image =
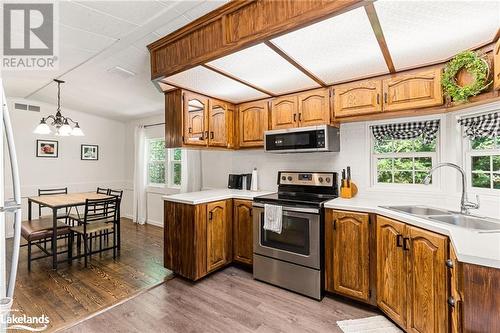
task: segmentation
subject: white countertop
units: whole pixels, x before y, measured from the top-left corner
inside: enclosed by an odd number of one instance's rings
[[[436,208],[441,208],[456,211],[459,207],[448,207],[430,204],[413,199],[409,200],[403,200],[395,202],[393,199],[387,199],[364,197],[357,197],[352,199],[345,199],[339,198],[331,200],[325,203],[325,208],[355,211],[379,214],[400,221],[445,235],[449,237],[457,255],[459,261],[462,262],[498,268],[500,269],[500,232],[480,232],[442,223],[433,222],[426,219],[402,213],[379,207],[380,206],[411,205],[424,205]]]
[[[163,196],[162,198],[167,201],[194,205],[217,201],[222,200],[231,199],[235,199],[252,200],[254,197],[273,193],[276,191],[251,191],[247,190],[225,189],[213,189],[211,190],[206,190],[194,192],[185,193]]]

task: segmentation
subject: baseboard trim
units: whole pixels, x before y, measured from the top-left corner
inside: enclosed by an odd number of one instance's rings
[[[147,219],[146,224],[150,224],[156,226],[164,228],[162,227],[164,227],[164,223],[162,222],[152,220],[148,220]]]

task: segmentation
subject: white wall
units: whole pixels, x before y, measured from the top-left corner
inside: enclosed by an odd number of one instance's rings
[[[20,102],[25,103],[30,101],[12,98],[7,98],[12,122],[20,172],[21,186],[21,192],[23,199],[23,218],[27,217],[27,206],[26,197],[36,195],[39,188],[51,188],[68,187],[69,192],[94,191],[99,186],[120,189],[125,185],[125,124],[121,122],[104,118],[73,110],[62,108],[62,114],[78,121],[80,126],[85,133],[85,137],[56,137],[52,135],[37,135],[32,133],[42,118],[55,113],[57,106],[33,101],[30,103],[41,106],[41,112],[34,112],[14,109],[14,102]],[[59,144],[59,158],[46,158],[36,157],[36,139],[58,140]],[[81,144],[94,144],[99,145],[99,161],[81,161],[80,156],[80,150]],[[9,162],[7,158],[4,159],[5,169],[6,198],[12,197],[12,187]]]
[[[261,150],[227,152],[211,151],[203,151],[202,155],[203,177],[203,188],[216,188],[227,187],[227,174],[232,173],[249,173],[256,166],[259,173],[259,189],[275,190],[277,186],[277,172],[281,170],[300,171],[335,171],[340,173],[347,166],[351,166],[353,179],[359,187],[359,195],[383,195],[389,199],[391,195],[399,197],[415,197],[424,198],[450,206],[458,208],[461,188],[459,173],[449,168],[442,168],[437,174],[438,186],[424,186],[420,189],[404,190],[395,186],[389,189],[373,186],[370,177],[370,139],[369,122],[359,122],[341,124],[341,151],[337,153],[281,154],[273,154],[265,153]],[[457,113],[429,117],[431,118],[441,117],[441,133],[440,162],[452,162],[461,165],[463,162],[461,133],[457,121],[458,115],[496,109],[500,109],[500,102],[493,105],[473,108]],[[477,192],[480,196],[481,202],[481,208],[477,213],[500,218],[500,194],[494,193],[485,194]],[[420,119],[413,117],[396,120],[402,122]],[[475,191],[469,191],[470,200],[474,201]]]

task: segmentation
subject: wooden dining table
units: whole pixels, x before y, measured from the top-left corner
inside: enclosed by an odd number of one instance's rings
[[[81,193],[73,193],[52,195],[48,195],[28,197],[28,220],[32,220],[32,207],[33,203],[43,206],[52,210],[52,217],[53,223],[51,248],[52,260],[52,267],[55,271],[58,263],[57,258],[57,213],[59,209],[84,206],[87,199],[101,199],[112,198],[113,196],[91,192],[83,192]],[[117,225],[117,249],[120,250],[120,222]],[[120,217],[120,211],[118,208],[118,220]]]

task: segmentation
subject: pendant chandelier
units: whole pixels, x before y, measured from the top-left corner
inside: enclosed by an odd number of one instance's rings
[[[61,112],[60,91],[60,87],[61,83],[65,83],[65,81],[54,79],[57,84],[58,93],[57,96],[57,111],[55,115],[50,115],[41,119],[40,123],[35,129],[32,133],[39,134],[52,134],[51,125],[55,130],[55,136],[84,136],[83,132],[79,126],[78,122],[76,122],[70,118],[62,116]],[[75,125],[71,128],[70,122]],[[48,125],[48,120],[50,122]]]

